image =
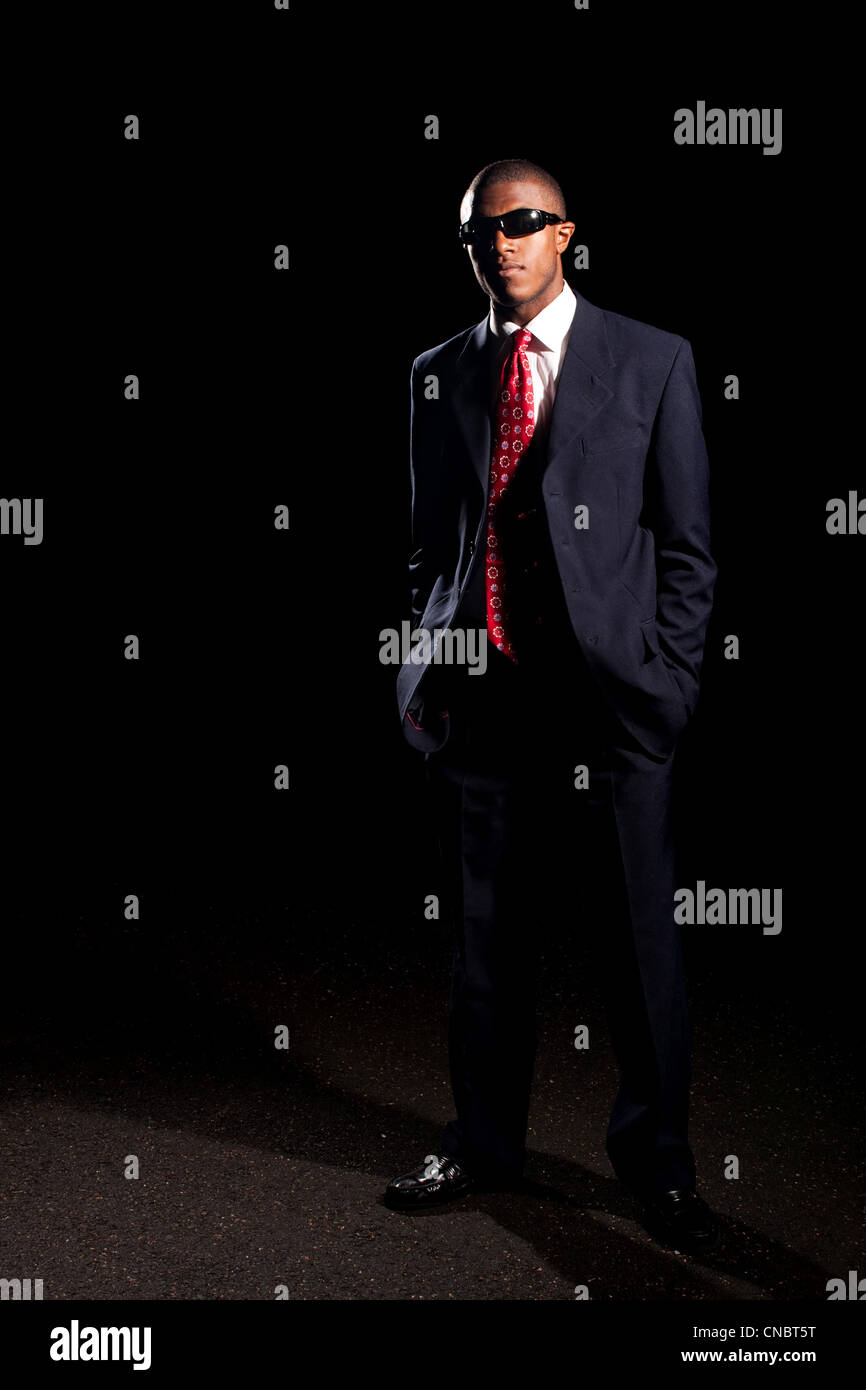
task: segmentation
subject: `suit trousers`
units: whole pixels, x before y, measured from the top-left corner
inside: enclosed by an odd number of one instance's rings
[[[606,1150],[616,1174],[635,1191],[695,1187],[695,1162],[687,1140],[690,1077],[689,1024],[679,926],[674,921],[675,866],[671,828],[671,776],[674,756],[662,761],[643,752],[616,718],[579,660],[536,661],[517,667],[490,647],[491,664],[484,676],[455,671],[440,692],[450,711],[450,735],[443,748],[424,757],[437,825],[444,897],[454,936],[448,1020],[449,1066],[456,1116],[445,1128],[438,1151],[457,1157],[480,1179],[508,1184],[523,1174],[536,1040],[536,981],[539,951],[549,933],[585,932],[591,945],[620,1079],[606,1134]],[[574,786],[586,767],[589,787]]]

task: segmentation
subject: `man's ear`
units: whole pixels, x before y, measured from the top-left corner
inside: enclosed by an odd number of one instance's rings
[[[575,223],[565,221],[555,225],[556,239],[556,247],[557,253],[561,255],[565,250],[575,230]]]

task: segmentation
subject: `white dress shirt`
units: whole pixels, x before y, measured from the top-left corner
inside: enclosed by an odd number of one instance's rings
[[[491,411],[495,408],[503,362],[508,354],[511,335],[522,326],[534,336],[526,350],[533,382],[536,429],[546,439],[558,380],[578,300],[568,284],[564,283],[561,293],[524,326],[501,317],[503,311],[492,306],[488,319],[488,342],[491,336],[496,339],[491,356]]]

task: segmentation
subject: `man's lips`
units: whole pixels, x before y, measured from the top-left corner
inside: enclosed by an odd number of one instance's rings
[[[509,263],[496,267],[495,273],[501,276],[510,276],[510,275],[521,271],[524,269],[522,265]]]

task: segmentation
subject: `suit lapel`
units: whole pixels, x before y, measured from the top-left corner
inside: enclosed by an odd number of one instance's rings
[[[570,451],[574,441],[586,428],[594,416],[613,394],[602,378],[609,372],[614,363],[607,337],[603,312],[579,295],[568,343],[557,384],[548,440],[547,470],[555,470]],[[570,466],[575,464],[572,454]]]
[[[598,410],[611,398],[612,392],[602,379],[614,364],[605,328],[603,312],[580,295],[578,301],[557,385],[548,439],[546,472],[570,456],[570,467],[576,462],[570,452],[573,442],[585,429]],[[487,320],[486,316],[470,333],[456,363],[453,402],[456,418],[475,472],[486,497],[491,443],[490,412],[490,363]]]
[[[490,391],[490,358],[488,348],[488,325],[485,317],[471,332],[456,362],[456,379],[453,394],[453,405],[463,438],[482,489],[486,489],[491,439],[489,395]]]

